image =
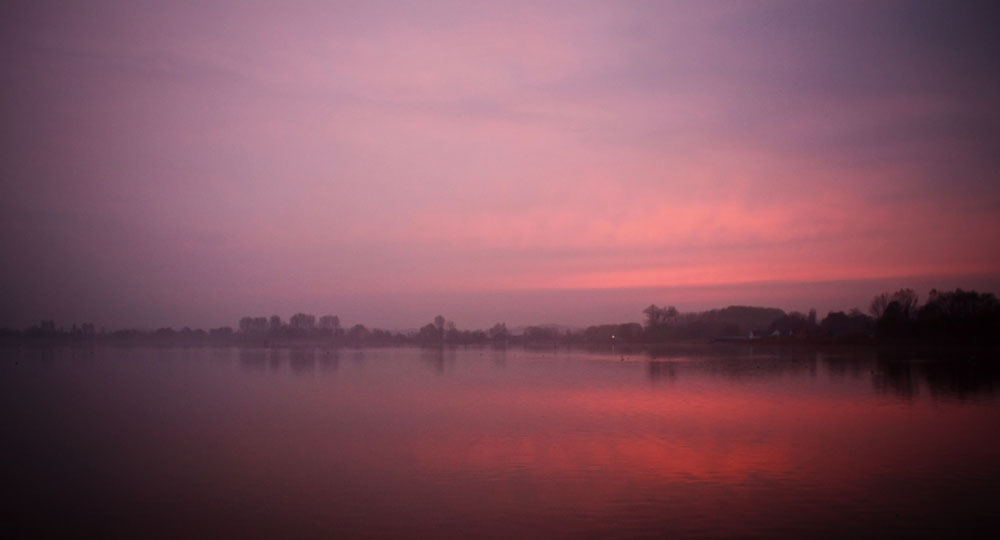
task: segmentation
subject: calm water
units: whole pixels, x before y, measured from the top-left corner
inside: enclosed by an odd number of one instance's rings
[[[958,365],[864,355],[712,350],[663,356],[482,349],[433,350],[407,349],[339,350],[67,348],[0,350],[3,432],[3,483],[7,537],[341,537],[756,537],[995,536],[999,531],[1000,409],[997,371],[981,367],[991,358]]]

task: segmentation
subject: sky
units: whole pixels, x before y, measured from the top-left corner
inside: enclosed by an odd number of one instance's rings
[[[638,320],[650,302],[693,311],[743,303],[824,312],[866,306],[874,294],[903,287],[1000,291],[1000,9],[990,2],[630,2],[374,2],[136,1],[5,1],[0,9],[0,254],[0,326],[21,328],[44,318],[66,325],[89,321],[108,328],[234,325],[241,315],[338,314],[344,322],[391,328],[416,328],[441,313],[462,328],[549,323],[577,325]]]

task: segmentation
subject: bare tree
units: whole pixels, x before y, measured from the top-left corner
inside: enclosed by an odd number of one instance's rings
[[[916,313],[918,305],[918,296],[916,292],[908,288],[906,289],[900,289],[894,293],[891,300],[899,303],[902,313],[908,317],[913,317]]]
[[[869,310],[874,319],[878,320],[882,318],[890,304],[897,302],[900,314],[907,318],[911,318],[915,316],[918,308],[918,295],[914,290],[908,288],[904,289],[900,289],[891,295],[887,293],[882,293],[874,297],[870,306]]]
[[[877,320],[881,318],[890,302],[890,295],[884,292],[875,296],[870,304],[869,311],[873,318]]]
[[[439,338],[440,342],[444,340],[444,329],[446,320],[442,315],[437,315],[434,319],[433,323],[438,333]]]
[[[319,321],[319,325],[321,329],[326,330],[335,331],[340,328],[340,324],[339,317],[335,315],[325,315],[320,317]]]
[[[272,315],[269,320],[268,327],[268,331],[272,333],[276,333],[280,331],[283,325],[280,315]]]

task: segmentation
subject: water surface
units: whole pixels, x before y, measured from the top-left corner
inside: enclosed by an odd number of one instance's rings
[[[869,536],[942,537],[990,535],[999,532],[995,494],[1000,475],[1000,406],[994,358],[938,360],[878,356],[870,352],[833,353],[715,349],[660,355],[512,349],[173,349],[99,348],[9,348],[2,350],[4,500],[13,537],[409,537],[846,537]]]

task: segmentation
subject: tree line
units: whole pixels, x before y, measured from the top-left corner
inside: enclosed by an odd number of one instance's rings
[[[120,342],[187,343],[275,343],[305,341],[344,346],[414,345],[428,346],[455,345],[564,343],[573,344],[655,343],[713,341],[737,341],[866,343],[880,341],[908,341],[997,345],[1000,341],[1000,305],[994,294],[957,289],[950,292],[931,291],[923,305],[912,289],[901,289],[895,292],[875,295],[866,314],[858,310],[830,312],[820,321],[814,309],[806,313],[754,306],[732,306],[700,312],[683,313],[672,306],[661,307],[653,304],[643,309],[644,322],[596,325],[578,329],[568,329],[552,326],[527,326],[514,333],[502,321],[485,330],[463,330],[440,314],[416,331],[402,332],[366,327],[363,323],[344,328],[338,316],[295,313],[286,322],[278,315],[241,317],[236,327],[219,327],[208,330],[161,328],[149,331],[131,329],[108,332],[88,323],[65,329],[48,320],[20,331],[2,330],[0,335],[12,338],[55,340],[104,340]]]

